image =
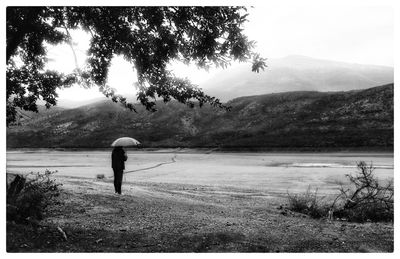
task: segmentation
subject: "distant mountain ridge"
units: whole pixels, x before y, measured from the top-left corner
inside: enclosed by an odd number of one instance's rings
[[[394,82],[394,70],[392,67],[356,64],[318,59],[297,55],[293,55],[282,58],[267,60],[267,68],[259,73],[252,72],[248,64],[231,67],[219,73],[204,83],[199,85],[210,95],[216,96],[225,102],[237,97],[244,96],[293,91],[346,91],[358,89],[364,89],[380,85],[388,84]]]
[[[215,96],[224,102],[243,96],[259,95],[273,93],[297,91],[346,91],[358,89],[364,89],[380,85],[388,84],[394,82],[394,71],[393,67],[359,64],[355,64],[343,62],[326,60],[297,55],[291,55],[282,58],[270,59],[267,60],[267,68],[259,73],[251,72],[250,64],[242,64],[238,66],[233,66],[223,70],[210,79],[200,84],[206,94]],[[107,97],[101,97],[88,100],[77,101],[63,98],[58,100],[58,106],[65,108],[76,108],[82,105],[94,103]],[[126,96],[130,101],[136,101],[136,97],[133,93]]]
[[[138,113],[127,111],[118,104],[107,100],[73,109],[63,110],[24,121],[20,126],[14,126],[7,129],[7,148],[39,148],[58,147],[93,148],[108,147],[113,140],[122,136],[132,136],[141,141],[145,147],[208,147],[231,148],[276,148],[297,149],[306,148],[313,149],[336,148],[393,148],[393,83],[364,90],[357,90],[342,92],[327,92],[301,91],[242,97],[227,102],[232,108],[230,112],[205,105],[202,109],[198,107],[192,109],[175,101],[165,104],[161,102],[157,103],[158,112],[152,113],[138,105]]]
[[[64,109],[73,108],[77,108],[81,106],[85,105],[89,103],[95,103],[103,100],[103,101],[107,99],[107,97],[103,96],[104,97],[94,98],[89,100],[78,100],[80,101],[66,99],[62,99],[58,100],[57,105],[59,107],[66,108]]]

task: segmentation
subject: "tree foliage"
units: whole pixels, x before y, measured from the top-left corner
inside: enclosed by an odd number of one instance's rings
[[[207,95],[188,80],[176,77],[167,67],[171,61],[181,61],[187,64],[193,63],[202,68],[207,69],[213,66],[226,68],[232,61],[253,61],[252,70],[257,72],[265,67],[265,60],[252,51],[254,44],[243,33],[243,26],[248,16],[246,7],[165,7],[7,7],[7,123],[14,121],[17,107],[32,111],[37,111],[36,100],[43,99],[48,107],[55,105],[57,96],[56,89],[77,84],[86,87],[97,86],[106,96],[134,111],[135,107],[122,96],[116,94],[114,90],[106,84],[108,71],[113,57],[120,54],[130,62],[138,77],[138,90],[137,99],[149,110],[155,110],[155,99],[160,98],[166,102],[175,99],[192,107],[196,100],[200,106],[206,103],[220,107],[225,107],[218,99]],[[58,44],[72,40],[68,31],[72,29],[82,29],[90,33],[91,39],[88,54],[87,64],[83,69],[78,68],[71,74],[65,75],[56,71],[45,70],[46,58],[46,44]]]

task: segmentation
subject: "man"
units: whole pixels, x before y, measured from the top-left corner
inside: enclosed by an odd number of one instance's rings
[[[121,194],[121,187],[122,183],[123,171],[125,168],[124,162],[127,160],[127,156],[125,152],[122,148],[123,147],[115,147],[112,152],[112,166],[114,173],[114,181],[115,193]]]

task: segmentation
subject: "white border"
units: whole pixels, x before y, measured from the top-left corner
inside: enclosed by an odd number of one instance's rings
[[[83,6],[98,5],[114,6],[121,5],[129,6],[136,5],[148,6],[153,5],[184,5],[188,6],[193,5],[244,5],[248,6],[267,5],[287,5],[294,4],[309,5],[313,7],[320,5],[386,5],[393,6],[395,14],[395,38],[394,42],[395,86],[395,120],[394,124],[395,130],[395,151],[394,155],[395,173],[399,172],[399,135],[398,131],[399,127],[399,120],[398,116],[400,113],[399,100],[400,91],[397,87],[400,78],[399,73],[399,49],[400,43],[398,30],[400,25],[400,20],[399,1],[391,0],[303,0],[275,0],[271,1],[261,0],[249,0],[245,1],[231,0],[219,0],[215,1],[209,0],[193,0],[179,1],[175,0],[159,1],[152,0],[142,1],[133,0],[129,1],[123,0],[115,0],[111,1],[99,0],[88,0],[84,1],[78,0],[61,1],[53,0],[42,1],[36,0],[2,0],[1,5],[0,16],[2,21],[1,32],[3,43],[5,46],[5,6],[47,5],[62,6],[85,5]],[[194,258],[217,257],[231,258],[246,257],[258,258],[273,257],[278,257],[315,258],[319,258],[322,256],[329,258],[335,258],[338,256],[359,256],[363,258],[375,258],[375,256],[392,258],[399,255],[399,243],[398,236],[399,218],[398,207],[399,195],[396,187],[395,198],[395,252],[390,254],[335,254],[337,253],[325,254],[316,253],[310,254],[274,254],[256,253],[246,254],[242,253],[216,254],[122,254],[109,253],[105,254],[95,254],[96,257],[105,257],[114,256],[127,258],[128,257],[152,258],[156,257],[185,258],[189,256]],[[0,243],[0,254],[4,255],[10,258],[17,258],[21,256],[26,256],[38,258],[51,258],[55,256],[54,254],[6,254],[5,225],[5,191],[3,191],[1,209],[1,232],[3,238]],[[1,115],[3,119],[3,124],[1,128],[2,143],[1,150],[1,172],[5,173],[6,169],[5,120],[5,70],[3,67],[2,74],[2,79],[1,96],[3,96],[1,103]],[[56,256],[65,258],[71,256],[70,254],[57,254]],[[2,60],[5,60],[5,47],[1,53]],[[86,257],[90,254],[73,254],[73,256],[79,256]],[[5,187],[5,174],[3,178],[2,186]],[[397,178],[397,174],[395,177],[395,186],[397,186]]]

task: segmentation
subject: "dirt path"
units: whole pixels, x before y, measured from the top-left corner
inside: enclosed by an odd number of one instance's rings
[[[7,224],[7,251],[41,251],[98,252],[103,251],[114,252],[288,252],[393,252],[393,224],[379,223],[358,224],[345,222],[333,222],[311,219],[302,215],[282,211],[279,207],[284,198],[272,198],[270,194],[248,189],[208,186],[156,183],[143,183],[123,184],[123,196],[114,195],[112,181],[71,178],[61,178],[57,179],[63,183],[62,203],[52,208],[38,230],[24,229],[14,224]],[[61,228],[67,234],[67,240],[63,239],[57,227]]]

